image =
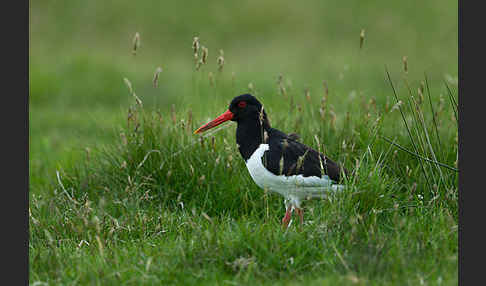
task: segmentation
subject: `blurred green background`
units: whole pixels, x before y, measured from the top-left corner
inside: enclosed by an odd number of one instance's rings
[[[374,97],[380,102],[393,95],[385,77],[385,64],[397,81],[401,79],[404,55],[408,60],[408,79],[412,84],[424,79],[425,72],[434,88],[441,85],[443,77],[457,78],[458,62],[458,1],[223,1],[53,1],[47,1],[30,1],[29,91],[30,189],[36,192],[55,176],[55,169],[74,162],[81,156],[85,156],[87,148],[111,142],[118,134],[117,127],[124,123],[126,110],[133,100],[123,82],[124,77],[128,78],[145,106],[167,112],[173,104],[193,109],[195,118],[199,121],[214,114],[206,108],[222,111],[232,97],[247,91],[251,81],[260,97],[278,93],[277,78],[282,73],[287,85],[301,94],[307,86],[318,105],[323,81],[327,82],[333,102],[339,115],[346,111],[346,106],[339,106],[340,96],[346,96],[357,89],[363,97]],[[231,78],[234,72],[235,87],[218,90],[225,94],[212,97],[210,93],[200,94],[195,91],[195,82],[207,81],[209,71],[220,77]],[[194,36],[199,36],[202,45],[209,49],[209,63],[195,75],[192,42]],[[225,63],[223,75],[217,74],[216,60],[220,49],[224,50]],[[140,33],[141,45],[136,55],[132,55],[132,40],[136,32]],[[153,74],[158,65],[163,68],[157,89],[152,86]],[[363,48],[359,48],[360,32],[363,28],[366,32]]]

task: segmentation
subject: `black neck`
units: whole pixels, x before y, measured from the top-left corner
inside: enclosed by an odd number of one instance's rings
[[[239,147],[240,154],[241,154],[245,161],[247,161],[258,147],[263,143],[264,135],[264,131],[269,132],[270,128],[270,125],[265,115],[262,124],[258,118],[248,118],[242,119],[237,122],[236,137],[236,141]]]

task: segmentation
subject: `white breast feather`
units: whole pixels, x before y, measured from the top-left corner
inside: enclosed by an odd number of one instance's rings
[[[269,144],[261,144],[258,148],[247,161],[246,165],[250,174],[254,181],[260,188],[279,193],[287,199],[291,199],[297,203],[306,198],[324,197],[328,191],[335,191],[344,188],[344,186],[334,183],[326,174],[321,178],[314,176],[305,177],[302,175],[283,176],[278,176],[270,172],[264,167],[261,159],[265,151],[269,150]]]

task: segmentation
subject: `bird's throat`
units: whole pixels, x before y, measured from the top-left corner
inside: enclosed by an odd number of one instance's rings
[[[263,143],[266,138],[265,132],[268,134],[270,127],[267,122],[263,122],[263,126],[258,119],[249,118],[238,122],[236,132],[236,140],[240,153],[246,162],[258,147]]]

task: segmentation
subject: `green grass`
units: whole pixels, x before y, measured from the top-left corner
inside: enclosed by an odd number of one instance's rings
[[[334,149],[327,148],[330,157],[339,158],[351,169],[354,165],[351,158],[359,160],[360,167],[348,183],[349,189],[334,198],[306,203],[306,223],[301,229],[294,227],[285,232],[280,229],[279,222],[284,210],[280,196],[265,193],[256,187],[246,172],[233,141],[234,125],[202,140],[191,133],[200,122],[189,121],[186,111],[175,113],[176,123],[167,118],[162,124],[159,113],[134,105],[129,127],[121,127],[122,136],[114,139],[112,144],[92,152],[89,157],[80,157],[72,167],[59,170],[59,180],[44,194],[31,196],[31,237],[30,244],[31,280],[38,281],[115,284],[130,281],[134,284],[145,283],[198,283],[202,278],[209,283],[226,280],[237,282],[301,281],[339,283],[358,281],[375,284],[418,284],[421,280],[456,282],[457,275],[457,173],[443,168],[443,180],[434,164],[423,162],[428,179],[423,176],[418,159],[406,153],[394,153],[389,144],[375,136],[376,132],[406,143],[407,135],[385,127],[400,120],[397,109],[382,115],[382,121],[376,123],[376,114],[367,120],[367,114],[350,115],[348,124],[337,119],[334,128],[331,120],[321,120],[308,104],[308,112],[294,110],[289,117],[284,111],[271,118],[273,125],[289,129],[299,120],[307,123],[300,129],[303,142],[313,146],[312,134],[326,139],[326,146],[340,146]],[[455,133],[444,123],[439,130],[443,144],[453,145]],[[453,165],[456,148],[441,154],[440,161]],[[436,190],[428,189],[426,180],[439,186]],[[434,140],[433,148],[438,149],[438,141]],[[426,125],[431,129],[433,124],[429,119]],[[414,192],[410,191],[414,183],[418,184]],[[305,104],[303,98],[295,104]]]
[[[357,2],[346,6],[318,1],[299,6],[276,3],[249,2],[230,7],[217,2],[197,2],[190,7],[161,2],[120,2],[115,6],[93,1],[62,3],[48,1],[31,3],[29,130],[29,281],[49,284],[142,285],[159,284],[232,285],[236,284],[311,285],[455,285],[458,281],[458,202],[457,169],[457,82],[457,3],[430,2],[422,3]],[[251,179],[235,146],[235,125],[229,122],[213,134],[193,135],[194,129],[223,112],[233,96],[250,91],[263,102],[273,126],[285,132],[298,132],[303,143],[318,148],[313,136],[317,135],[326,154],[357,172],[349,178],[347,190],[329,199],[305,202],[305,226],[293,225],[284,232],[279,222],[285,211],[281,196],[261,191]],[[203,45],[209,48],[209,63],[195,72],[191,44],[193,35],[199,35]],[[139,30],[142,44],[136,56],[131,55],[131,39]],[[216,58],[220,48],[224,49],[225,63],[222,73],[217,70]],[[139,107],[122,79],[127,78],[144,105]],[[156,66],[163,66],[158,88],[153,88],[152,79]],[[359,31],[367,29],[363,49],[359,49]],[[408,73],[403,73],[402,56],[408,57]],[[281,74],[285,95],[276,81]],[[209,84],[208,73],[213,72],[214,84]],[[450,166],[440,168],[433,160]]]

